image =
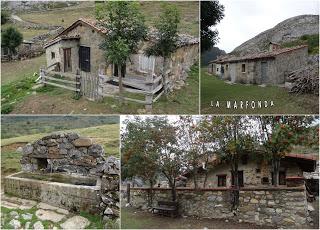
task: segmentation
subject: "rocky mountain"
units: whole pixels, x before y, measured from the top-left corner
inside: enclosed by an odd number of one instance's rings
[[[68,7],[70,6],[79,4],[79,2],[73,1],[64,1],[66,2],[60,1],[4,1],[6,2],[2,2],[2,8],[11,11],[15,13],[23,11],[43,11],[52,9],[57,8],[61,8]]]
[[[234,49],[231,53],[238,54],[243,54],[262,51],[267,49],[268,45],[270,41],[277,43],[282,43],[294,41],[304,35],[311,35],[319,33],[319,15],[299,15],[301,16],[296,16],[285,20],[281,22],[274,27],[265,31],[250,39]]]

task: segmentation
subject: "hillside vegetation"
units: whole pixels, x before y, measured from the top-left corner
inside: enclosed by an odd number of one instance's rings
[[[23,19],[23,20],[40,24],[43,23],[51,25],[60,25],[66,27],[70,25],[79,18],[84,17],[89,17],[94,18],[95,14],[95,4],[100,4],[99,2],[95,3],[94,1],[85,1],[74,6],[62,8],[55,8],[51,10],[46,11],[30,12],[26,12],[20,13],[17,15]],[[181,17],[181,21],[179,27],[180,32],[198,36],[199,16],[199,2],[167,2],[166,4],[176,5],[180,13]],[[161,6],[162,2],[140,2],[141,10],[145,16],[146,22],[148,26],[153,26],[157,18],[161,11]]]
[[[282,47],[291,47],[301,45],[308,45],[308,53],[311,54],[319,54],[319,34],[315,34],[313,35],[304,35],[299,38],[299,39],[281,44]]]
[[[55,131],[75,129],[91,127],[99,126],[100,125],[115,124],[119,123],[119,116],[5,116],[1,118],[2,127],[1,125],[1,138],[4,139],[14,137],[26,136],[34,134],[38,134],[47,133]]]

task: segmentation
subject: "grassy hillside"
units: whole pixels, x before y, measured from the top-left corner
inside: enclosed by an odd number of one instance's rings
[[[51,11],[35,12],[28,12],[17,14],[24,20],[36,23],[44,23],[52,25],[60,25],[65,27],[70,25],[76,20],[81,17],[94,17],[95,11],[95,1],[87,2],[89,1],[84,1],[78,5],[70,7],[50,10]],[[179,26],[179,30],[184,33],[188,33],[198,37],[199,16],[198,15],[199,10],[199,6],[198,2],[167,2],[167,4],[172,4],[177,6],[180,12],[181,16],[181,22]],[[162,2],[140,2],[141,9],[146,18],[147,25],[152,26],[160,13],[161,6]]]
[[[270,86],[262,87],[255,85],[236,84],[232,85],[228,84],[214,76],[207,74],[206,69],[202,69],[201,76],[201,113],[208,114],[317,114],[319,109],[318,100],[318,96],[314,95],[297,95],[289,94],[286,89],[275,86]],[[240,101],[260,101],[266,100],[270,102],[271,100],[274,102],[274,106],[265,108],[264,107],[257,109],[240,109],[239,106]],[[238,109],[230,109],[226,108],[226,101],[238,101]],[[216,101],[219,101],[221,106],[218,108],[210,106],[212,101],[215,106]]]
[[[15,81],[24,79],[28,76],[32,76],[35,72],[39,72],[39,68],[46,65],[45,55],[42,55],[42,56],[34,58],[21,61],[9,62],[1,63],[1,84],[4,85]]]
[[[47,133],[55,131],[73,129],[92,127],[109,124],[114,124],[119,123],[119,116],[3,116],[1,119],[2,126],[1,127],[1,133],[2,139],[6,139],[6,138],[26,136],[34,134],[38,135],[40,133]]]
[[[308,53],[311,54],[319,54],[319,34],[315,34],[313,35],[304,35],[302,36],[298,39],[294,41],[289,42],[281,44],[282,47],[291,47],[301,45],[308,45]]]

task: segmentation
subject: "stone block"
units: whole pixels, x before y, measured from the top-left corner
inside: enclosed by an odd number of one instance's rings
[[[250,203],[256,204],[260,202],[256,199],[252,198],[250,201]]]
[[[80,147],[90,147],[93,143],[91,138],[79,138],[77,139],[72,142],[75,145],[73,146]]]

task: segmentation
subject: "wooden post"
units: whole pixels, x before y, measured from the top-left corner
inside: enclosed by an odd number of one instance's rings
[[[77,82],[76,87],[76,89],[78,89],[77,93],[76,91],[77,96],[79,96],[80,98],[81,94],[81,77],[79,69],[77,69],[76,74],[76,84]]]
[[[147,81],[147,85],[149,85],[149,94],[146,94],[145,97],[146,104],[145,108],[148,113],[150,112],[151,114],[152,110],[153,96],[154,83],[153,82],[153,77],[152,72],[151,74],[149,70],[149,72],[146,80]]]
[[[127,183],[127,203],[130,203],[130,183]]]
[[[45,81],[45,74],[44,69],[42,66],[40,69],[40,82],[44,84],[44,86],[46,86]]]

